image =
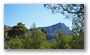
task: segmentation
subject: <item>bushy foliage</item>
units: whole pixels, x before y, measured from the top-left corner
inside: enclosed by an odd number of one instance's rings
[[[24,32],[27,32],[27,27],[26,29],[25,25],[20,22],[21,23],[17,23],[17,25],[12,27],[8,32],[10,37],[13,36],[13,37],[17,35],[20,37],[20,36],[24,36],[22,35],[26,33]]]
[[[22,38],[22,34],[24,33],[21,32],[17,32],[18,35],[14,35],[14,38],[12,34],[11,38],[10,36],[10,40],[4,40],[4,48],[7,49],[83,49],[84,47],[84,32],[82,31],[81,30],[79,36],[77,33],[73,32],[72,31],[72,35],[68,36],[66,34],[63,30],[60,30],[60,32],[56,37],[56,39],[48,40],[47,41],[47,37],[46,33],[48,33],[44,30],[40,29],[38,29],[34,26],[31,27],[33,28],[31,28],[29,33],[28,34],[24,34]],[[17,25],[22,25],[20,23]],[[16,30],[19,31],[21,30]]]
[[[14,39],[13,36],[9,41],[5,41],[4,43],[4,47],[7,49],[21,49],[23,44],[22,43],[18,36],[17,35]]]
[[[8,35],[8,31],[7,33],[8,29],[7,31],[6,26],[4,26],[4,37],[7,37]]]

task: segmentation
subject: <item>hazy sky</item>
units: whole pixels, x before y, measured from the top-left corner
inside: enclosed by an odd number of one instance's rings
[[[63,23],[71,29],[72,24],[72,20],[66,19],[65,20],[65,16],[61,15],[60,13],[56,14],[52,14],[51,11],[52,10],[49,10],[42,5],[44,4],[5,4],[4,7],[4,24],[9,26],[13,26],[17,24],[19,22],[20,22],[24,23],[27,28],[29,29],[32,25],[34,23],[35,23],[37,27],[43,27],[48,26],[59,23],[59,22]]]

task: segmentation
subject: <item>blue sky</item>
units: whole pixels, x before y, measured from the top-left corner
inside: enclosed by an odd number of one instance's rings
[[[49,10],[42,5],[44,4],[5,4],[4,7],[4,24],[9,26],[13,26],[20,22],[23,22],[21,23],[25,24],[25,26],[29,29],[32,25],[34,22],[36,25],[36,27],[44,27],[59,23],[59,22],[63,23],[71,29],[72,24],[72,20],[66,19],[64,18],[66,17],[59,13],[57,14],[53,14],[52,15],[51,10]]]

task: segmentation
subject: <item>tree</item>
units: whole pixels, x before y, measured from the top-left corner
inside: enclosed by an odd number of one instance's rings
[[[70,42],[69,43],[71,48],[74,49],[84,49],[84,36],[81,37],[81,35],[77,35],[77,33],[76,32],[72,32],[72,34],[70,38]]]
[[[45,33],[46,35],[47,31],[42,28],[41,27],[41,31]]]
[[[10,40],[5,42],[4,44],[4,48],[7,49],[21,49],[23,45],[21,41],[17,35],[14,39],[13,36]]]
[[[32,49],[32,44],[34,40],[31,39],[31,36],[27,35],[29,36],[25,36],[24,38],[21,38],[21,40],[23,44],[23,49]]]
[[[30,32],[31,39],[34,41],[32,41],[33,43],[31,45],[32,48],[37,49],[41,47],[47,40],[46,39],[46,34],[42,32],[42,31],[35,28]]]
[[[70,40],[70,39],[62,29],[61,29],[59,34],[58,35],[56,39],[57,45],[57,47],[55,48],[60,49],[66,49],[71,48],[69,44]]]
[[[8,35],[8,29],[7,31],[5,24],[4,27],[4,37],[7,37]]]
[[[32,28],[36,28],[36,26],[35,22],[34,22],[31,27]]]
[[[84,4],[44,4],[44,7],[48,8],[46,9],[51,9],[53,14],[58,13],[60,13],[64,15],[67,19],[71,19],[72,21],[72,36],[70,38],[70,42],[69,43],[71,47],[69,48],[72,48],[77,49],[75,48],[79,49],[77,48],[82,49],[84,48]],[[74,34],[73,35],[73,33],[74,33]]]
[[[49,49],[51,46],[47,40],[46,39],[46,34],[41,31],[41,29],[39,30],[35,28],[32,28],[32,29],[27,36],[26,36],[22,38],[21,37],[21,41],[23,44],[23,48],[26,49]]]
[[[4,41],[4,47],[5,49],[48,49],[51,48],[51,46],[50,43],[47,41],[47,39],[46,39],[46,33],[40,29],[38,29],[35,27],[35,25],[32,25],[32,28],[30,29],[30,32],[27,35],[23,34],[23,37],[21,36],[24,29],[23,28],[25,28],[24,25],[22,23],[18,23],[17,25],[13,27],[9,30],[9,36],[11,34],[11,37],[10,40],[7,41]],[[21,37],[19,38],[19,37]],[[23,28],[22,27],[23,27]],[[14,36],[14,37],[13,37]]]
[[[74,31],[75,32],[79,33],[80,30],[83,30],[84,32],[84,4],[44,4],[44,8],[45,7],[52,10],[52,13],[56,14],[54,13],[60,13],[66,16],[66,18],[71,19],[72,19],[72,27]]]
[[[18,35],[20,37],[24,35],[27,31],[27,29],[24,24],[23,25],[20,21],[20,23],[17,23],[17,25],[12,27],[9,31],[9,36],[14,36]]]

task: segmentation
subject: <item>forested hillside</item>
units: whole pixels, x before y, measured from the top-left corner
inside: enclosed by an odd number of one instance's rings
[[[84,49],[84,4],[40,4],[42,5],[38,4],[27,4],[23,5],[19,4],[15,5],[17,4],[6,4],[4,8],[4,16],[5,20],[4,24],[12,25],[16,25],[11,27],[4,25],[4,48],[7,49]],[[58,22],[62,22],[51,26],[45,27],[44,26],[50,25],[56,23]],[[30,27],[28,30],[25,26],[25,25],[26,24],[26,26]],[[36,25],[37,24],[37,26],[40,28],[36,28]],[[72,28],[71,30],[68,28]],[[36,22],[36,23],[35,25],[35,23],[32,22]],[[66,23],[67,25],[67,26],[65,25]],[[50,11],[52,12],[47,12]],[[26,23],[24,24],[22,23]],[[71,25],[72,23],[72,27]],[[11,21],[13,22],[10,22]],[[67,27],[68,26],[70,27]]]
[[[23,23],[19,22],[21,23],[17,23],[17,25],[12,27],[8,30],[7,29],[5,25],[4,28],[4,48],[7,49],[83,49],[84,47],[84,32],[82,31],[79,32],[79,35],[76,33],[72,31],[72,34],[71,35],[67,35],[62,29],[60,29],[59,34],[57,34],[55,39],[53,39],[50,41],[47,40],[47,31],[41,28],[42,29],[37,29],[35,25],[32,25],[32,29],[31,27],[29,33],[28,30]]]
[[[68,27],[63,23],[58,23],[53,25],[45,27],[39,27],[47,31],[47,39],[49,40],[53,38],[57,38],[55,37],[59,34],[60,30],[60,29],[64,30],[62,31],[66,33],[66,35],[71,35],[72,32],[71,31],[69,28],[70,27]]]

